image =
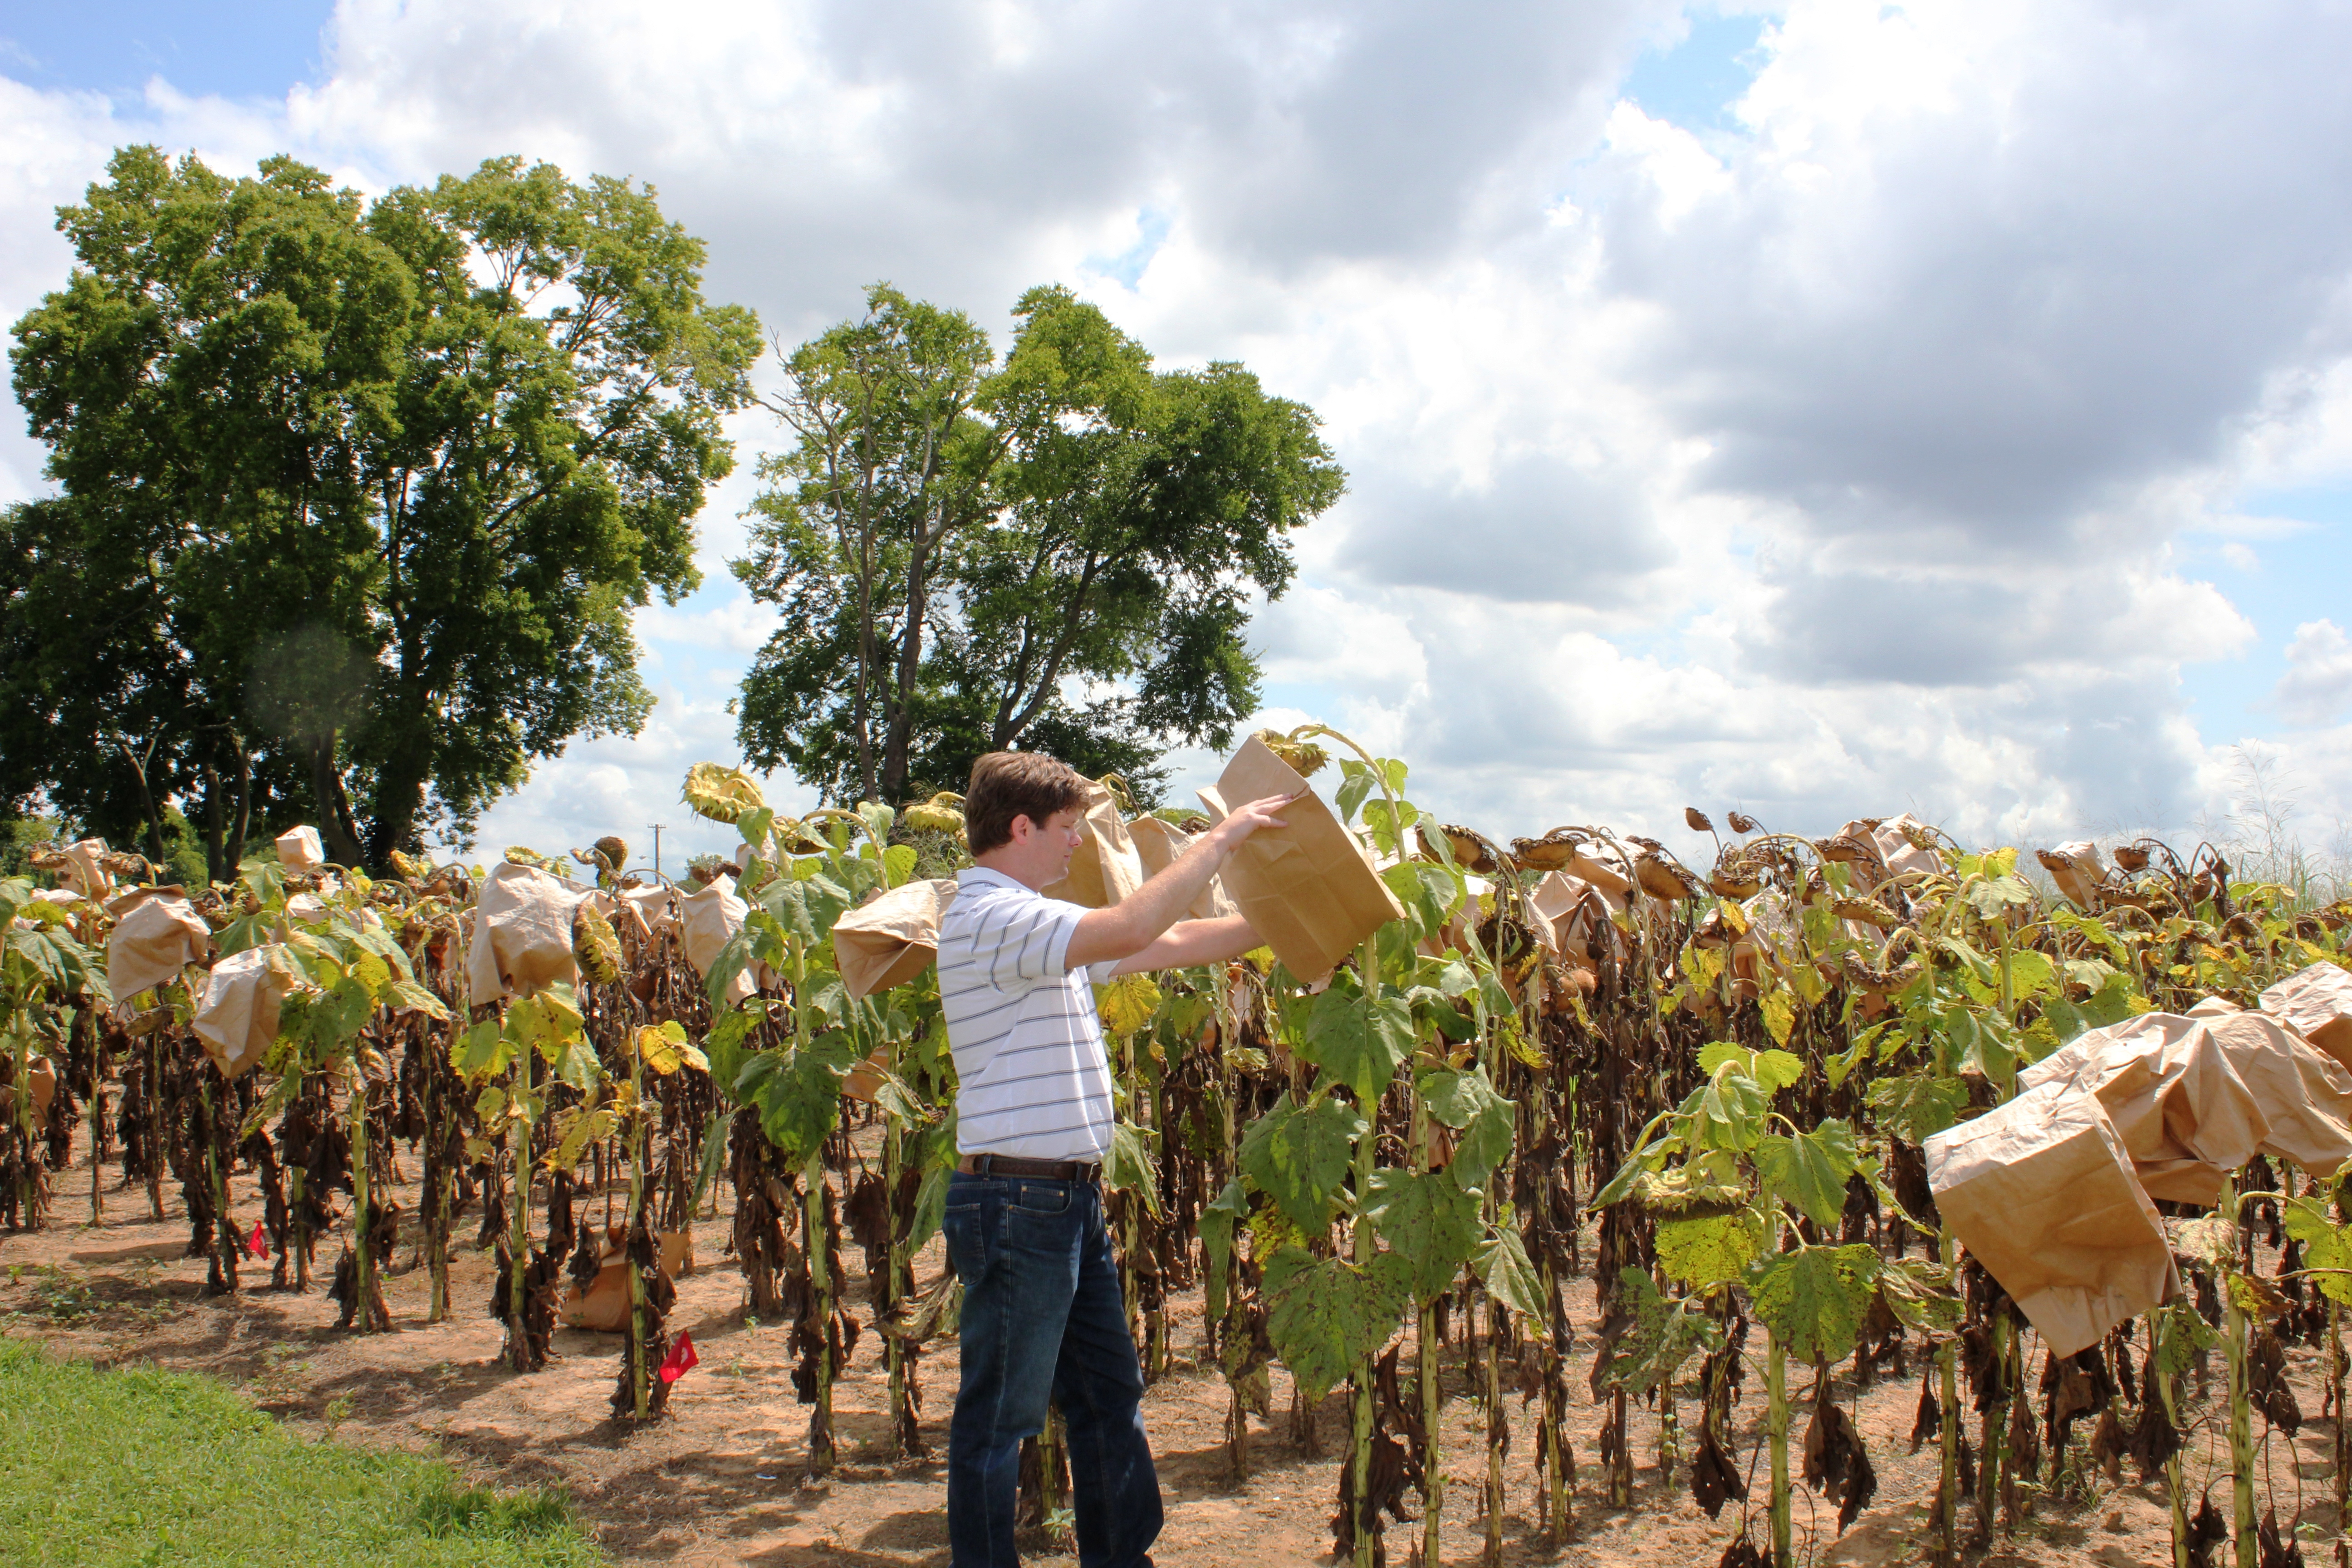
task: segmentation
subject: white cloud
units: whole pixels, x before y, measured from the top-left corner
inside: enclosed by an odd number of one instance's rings
[[[2289,668],[2272,694],[2274,703],[2290,722],[2309,728],[2332,723],[2352,707],[2352,642],[2331,618],[2301,624],[2284,651]]]
[[[153,90],[133,106],[0,86],[0,307],[21,313],[67,265],[47,217],[127,139],[197,147],[232,166],[283,146],[373,190],[511,152],[655,182],[667,209],[710,245],[709,291],[752,304],[788,342],[854,310],[879,277],[996,324],[1021,287],[1055,277],[1079,284],[1171,363],[1234,357],[1318,410],[1351,479],[1349,497],[1300,539],[1301,582],[1255,625],[1275,694],[1412,761],[1433,805],[1507,833],[1606,817],[1669,835],[1685,801],[1807,828],[1907,806],[1973,833],[2059,836],[2115,820],[2190,819],[2225,790],[2182,696],[2180,670],[2282,637],[2193,571],[2188,534],[2273,580],[2293,574],[2298,534],[2235,509],[2240,487],[2352,474],[2352,171],[2328,151],[2352,141],[2352,104],[2335,79],[2352,16],[2273,3],[2157,13],[2131,5],[1793,0],[1765,30],[1734,134],[1693,134],[1618,98],[1633,52],[1678,26],[1663,0],[1582,6],[950,5],[495,4],[481,0],[343,0],[321,80],[272,110]],[[688,762],[736,757],[724,700],[773,619],[723,575],[769,423],[737,421],[744,462],[705,513],[702,592],[638,616],[662,703],[643,738],[578,744],[491,816],[494,832],[546,847],[667,811]],[[2294,724],[2326,725],[2352,699],[2352,659],[2332,621],[2297,630],[2275,705]],[[37,488],[38,451],[0,437],[0,489]],[[1214,759],[1182,753],[1181,782],[1213,776]]]

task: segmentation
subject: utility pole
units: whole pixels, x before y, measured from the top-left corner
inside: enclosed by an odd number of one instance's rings
[[[661,873],[661,857],[660,836],[666,825],[656,823],[648,825],[654,837],[654,868],[658,877]]]

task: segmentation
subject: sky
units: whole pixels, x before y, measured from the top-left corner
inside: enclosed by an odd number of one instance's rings
[[[751,306],[787,347],[854,313],[875,279],[968,311],[1003,342],[1022,289],[1058,280],[1095,301],[1170,366],[1236,359],[1319,413],[1350,489],[1298,542],[1299,580],[1253,622],[1271,725],[1322,720],[1411,764],[1416,800],[1503,837],[1599,821],[1692,849],[1684,805],[1809,832],[1909,809],[1969,838],[2039,844],[2141,827],[2189,836],[2252,810],[2251,763],[2315,848],[2336,844],[2352,804],[2352,100],[2336,78],[2352,46],[2346,5],[1726,3],[932,3],[425,0],[39,6],[0,0],[0,313],[13,321],[70,271],[52,221],[124,142],[152,142],[236,171],[282,150],[372,194],[510,153],[645,181],[709,249],[706,293]],[[772,420],[736,420],[740,465],[699,520],[704,588],[636,621],[656,709],[640,736],[576,742],[485,818],[480,842],[555,848],[665,823],[666,855],[728,846],[677,802],[688,763],[739,759],[725,703],[772,622],[728,574]],[[42,491],[41,449],[0,423],[0,500]],[[1178,755],[1179,793],[1215,776],[1215,756]]]

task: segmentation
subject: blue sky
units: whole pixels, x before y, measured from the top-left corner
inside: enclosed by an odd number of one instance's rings
[[[2127,0],[1936,8],[1789,0],[1769,11],[1633,0],[1363,8],[1316,0],[1214,13],[1171,2],[1099,10],[790,0],[671,16],[632,0],[572,0],[557,28],[530,0],[403,0],[402,5],[0,5],[0,59],[21,167],[0,173],[0,309],[16,315],[63,275],[47,218],[126,140],[195,148],[226,168],[284,148],[373,190],[510,152],[646,179],[711,248],[710,284],[793,341],[849,313],[875,278],[971,311],[1004,341],[1003,308],[1030,283],[1068,279],[1171,364],[1236,358],[1323,413],[1351,493],[1301,539],[1298,587],[1260,616],[1269,720],[1328,719],[1409,760],[1436,805],[1512,831],[1610,819],[1672,839],[1681,804],[1738,805],[1809,826],[1911,805],[1967,832],[2050,838],[2148,809],[2171,827],[2228,808],[2229,746],[2266,740],[2309,782],[2314,812],[2352,815],[2352,647],[2330,628],[2352,571],[2352,338],[2335,302],[2352,294],[2352,181],[2324,153],[2351,137],[2329,18],[2258,0],[2151,34]],[[765,626],[725,570],[772,426],[738,424],[741,465],[703,515],[705,588],[639,623],[657,714],[646,737],[577,744],[493,813],[485,839],[545,842],[667,813],[683,762],[733,753],[724,703]],[[0,485],[37,487],[37,453],[0,434]],[[1215,758],[1184,755],[1180,784],[1213,773]]]
[[[132,95],[159,75],[183,93],[250,100],[281,100],[291,85],[318,79],[322,58],[320,36],[334,7],[307,0],[237,0],[235,4],[154,1],[131,5],[88,0],[61,4],[9,0],[0,7],[0,38],[5,41],[4,73],[29,86]]]

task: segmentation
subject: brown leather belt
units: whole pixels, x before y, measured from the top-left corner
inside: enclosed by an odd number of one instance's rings
[[[962,1155],[957,1169],[964,1173],[988,1177],[1012,1177],[1063,1181],[1098,1182],[1102,1169],[1099,1164],[1067,1161],[1056,1162],[984,1153]]]

